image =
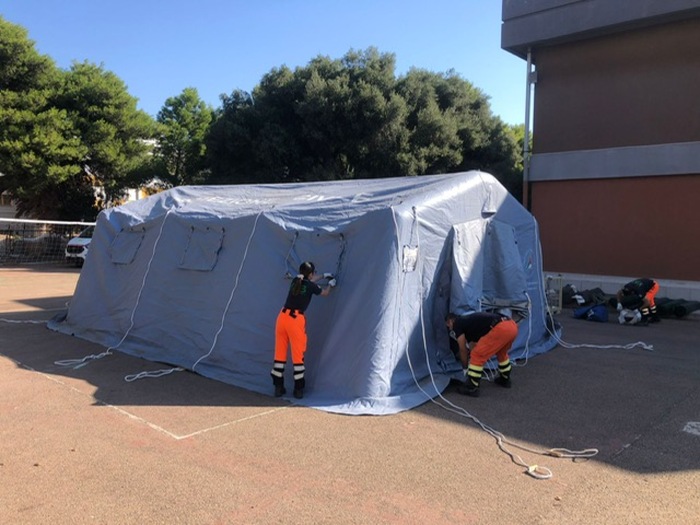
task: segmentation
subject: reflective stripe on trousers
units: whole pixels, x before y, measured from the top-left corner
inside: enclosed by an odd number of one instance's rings
[[[282,379],[289,349],[291,346],[292,361],[294,368],[294,378],[296,383],[303,382],[305,373],[304,356],[307,345],[307,335],[305,330],[306,320],[304,315],[298,313],[293,317],[287,312],[282,311],[278,314],[275,329],[275,348],[274,363],[272,371],[273,380],[276,378]]]

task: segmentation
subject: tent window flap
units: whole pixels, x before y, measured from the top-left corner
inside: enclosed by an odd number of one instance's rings
[[[128,229],[120,231],[111,243],[111,261],[116,264],[129,264],[133,261],[145,235],[145,229],[140,228],[136,229]]]
[[[188,270],[207,271],[211,271],[216,265],[223,241],[224,236],[224,232],[223,228],[212,228],[198,229],[190,226],[187,242],[184,251],[180,261],[179,268]]]

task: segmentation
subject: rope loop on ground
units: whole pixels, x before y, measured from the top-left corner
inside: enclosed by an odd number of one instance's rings
[[[590,458],[598,454],[599,450],[595,448],[591,448],[578,451],[572,451],[568,449],[562,448],[553,448],[544,453],[553,457],[562,458]]]
[[[156,370],[158,371],[145,371],[138,373],[125,376],[124,379],[127,382],[131,382],[139,379],[148,378],[155,378],[164,376],[174,372],[178,372],[185,371],[185,369],[180,367],[173,367],[175,368]]]
[[[78,369],[86,365],[91,361],[100,359],[113,354],[109,349],[99,354],[91,354],[79,359],[71,359],[55,361],[54,364],[59,366],[72,367],[75,369]]]
[[[549,479],[553,476],[552,472],[549,468],[541,466],[535,464],[528,467],[526,471],[527,474],[536,479],[544,480],[545,479]]]

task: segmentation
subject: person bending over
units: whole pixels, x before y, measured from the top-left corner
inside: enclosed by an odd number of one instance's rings
[[[509,352],[518,333],[517,324],[509,317],[496,313],[479,312],[459,317],[456,313],[449,313],[445,320],[451,338],[456,340],[458,349],[456,354],[465,372],[465,383],[458,388],[459,393],[477,398],[479,394],[479,386],[485,364],[492,356],[497,355],[499,375],[495,378],[495,383],[506,388],[511,388],[511,365],[509,357]]]
[[[658,316],[655,301],[655,297],[659,290],[659,284],[654,280],[647,278],[640,278],[629,282],[622,287],[617,293],[617,310],[620,311],[624,308],[633,307],[641,312],[641,319],[638,324],[646,325],[650,322],[659,322],[660,318]]]

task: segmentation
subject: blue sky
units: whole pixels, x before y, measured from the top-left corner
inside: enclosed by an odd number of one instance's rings
[[[238,89],[250,92],[266,72],[283,65],[293,68],[303,66],[319,54],[339,59],[351,49],[360,50],[373,46],[383,53],[392,53],[396,56],[397,76],[414,67],[441,73],[452,69],[490,97],[492,111],[510,124],[521,124],[524,119],[526,63],[500,48],[501,0],[251,0],[244,2],[237,0],[0,0],[0,16],[26,28],[40,53],[48,55],[62,68],[68,68],[74,60],[100,64],[120,77],[127,85],[129,93],[139,100],[139,108],[155,116],[168,97],[179,95],[185,87],[195,87],[203,100],[215,107],[219,106],[219,95]]]

